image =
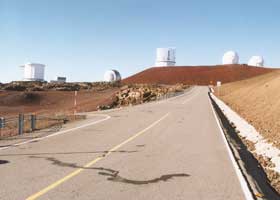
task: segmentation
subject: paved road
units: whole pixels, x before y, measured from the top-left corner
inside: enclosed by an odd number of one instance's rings
[[[245,199],[239,182],[228,154],[209,102],[206,87],[197,87],[183,95],[172,99],[116,110],[90,119],[97,122],[104,119],[101,123],[87,125],[88,120],[75,125],[84,127],[37,141],[6,149],[0,151],[0,158],[3,162],[0,166],[0,199],[16,200],[27,199],[50,199],[54,200],[71,199],[87,200],[116,199],[183,199],[232,200]]]

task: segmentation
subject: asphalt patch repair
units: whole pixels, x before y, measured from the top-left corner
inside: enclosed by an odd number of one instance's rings
[[[189,174],[181,173],[173,174],[169,174],[163,175],[158,178],[156,178],[148,180],[135,180],[129,179],[122,177],[119,175],[119,171],[111,170],[107,170],[103,168],[103,170],[109,171],[109,173],[103,172],[98,172],[98,174],[106,176],[110,176],[106,179],[110,181],[124,183],[138,185],[142,185],[146,184],[155,183],[162,181],[165,182],[169,180],[170,179],[177,177],[187,177],[191,176]]]
[[[2,164],[6,164],[10,162],[6,160],[0,160],[0,166]]]
[[[138,180],[128,179],[120,176],[118,171],[112,169],[100,167],[86,167],[80,166],[75,163],[72,163],[64,162],[52,157],[44,157],[30,156],[30,158],[43,158],[47,160],[52,162],[53,165],[55,165],[63,167],[68,167],[80,169],[91,169],[100,171],[98,173],[99,175],[108,176],[107,180],[115,182],[130,184],[139,185],[149,184],[153,183],[157,183],[161,181],[165,182],[176,177],[188,177],[191,175],[184,173],[179,173],[169,174],[163,175],[157,178],[146,180]]]

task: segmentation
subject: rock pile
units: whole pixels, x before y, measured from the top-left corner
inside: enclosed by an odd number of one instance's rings
[[[152,101],[165,98],[165,97],[175,95],[181,92],[182,92],[190,86],[188,86],[183,84],[179,84],[170,86],[164,85],[154,85],[140,84],[137,84],[133,85],[127,85],[120,88],[120,91],[115,94],[112,100],[112,103],[108,105],[102,105],[97,108],[99,110],[109,109],[122,106],[134,105]]]

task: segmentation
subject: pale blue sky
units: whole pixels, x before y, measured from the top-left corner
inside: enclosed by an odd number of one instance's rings
[[[23,77],[21,70],[18,66],[28,62],[37,62],[46,64],[46,79],[50,80],[57,75],[65,76],[71,81],[95,81],[102,80],[105,69],[115,68],[119,70],[123,77],[131,75],[153,65],[155,61],[155,48],[160,47],[177,47],[177,65],[198,65],[207,64],[211,65],[221,63],[223,53],[228,50],[235,50],[240,54],[241,63],[246,63],[251,55],[263,55],[268,66],[276,67],[280,66],[280,0],[237,0],[233,1],[219,0],[175,0],[171,1],[157,0],[47,0],[0,0],[0,82],[5,82],[13,80],[19,80]]]

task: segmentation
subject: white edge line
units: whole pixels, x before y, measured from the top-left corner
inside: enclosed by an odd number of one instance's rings
[[[209,100],[208,98],[210,104],[218,126],[224,142],[226,146],[227,150],[233,165],[238,178],[242,189],[245,196],[246,200],[254,200],[254,198],[243,175],[240,168],[237,163],[234,157],[233,153],[230,148],[229,144],[225,136],[219,121],[216,113],[214,109],[211,101],[209,96]]]
[[[22,145],[30,143],[34,141],[39,141],[48,138],[63,134],[69,132],[74,131],[78,129],[84,128],[92,125],[100,123],[107,120],[111,118],[111,116],[103,114],[89,114],[89,115],[105,117],[106,118],[95,121],[73,128],[62,131],[57,132],[53,134],[38,138],[36,138],[26,141],[10,145],[9,146],[0,148],[0,150],[4,150],[12,147],[16,147]]]

